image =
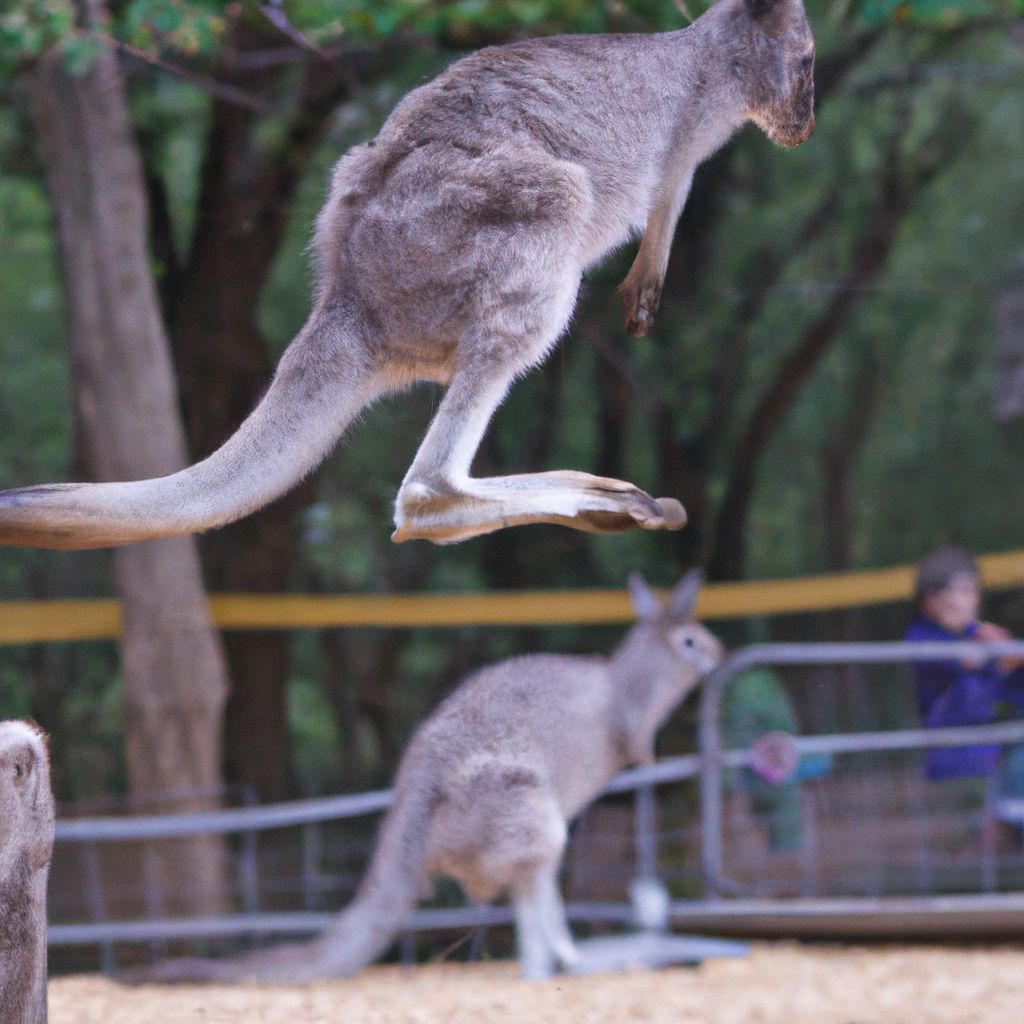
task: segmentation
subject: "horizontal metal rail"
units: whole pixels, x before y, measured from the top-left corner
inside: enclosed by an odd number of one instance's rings
[[[391,804],[393,797],[391,789],[365,793],[287,802],[274,805],[168,815],[114,816],[58,820],[54,836],[57,842],[108,842],[171,838],[201,834],[222,834],[265,830],[358,817],[383,811]],[[602,794],[622,793],[645,786],[676,782],[699,774],[700,758],[696,754],[663,759],[654,765],[625,770],[611,780]]]
[[[266,830],[362,816],[385,810],[392,803],[392,790],[384,790],[350,795],[286,802],[274,805],[166,815],[118,816],[57,820],[55,842],[103,842],[169,838],[201,834],[221,834]]]
[[[51,946],[89,945],[116,942],[140,942],[229,938],[263,935],[316,935],[334,924],[338,915],[327,912],[280,912],[193,918],[49,925],[47,943]],[[515,921],[512,907],[501,905],[421,909],[412,912],[403,923],[402,932],[429,931],[508,925]],[[572,921],[627,924],[632,918],[632,908],[627,904],[607,902],[569,903],[566,910]]]
[[[854,733],[828,734],[793,738],[793,745],[798,754],[832,754],[958,747],[982,745],[1004,745],[1024,741],[1024,718],[985,726],[970,726],[907,730],[890,730]],[[749,750],[729,750],[722,752],[720,759],[722,766],[733,767],[747,765],[753,759]]]
[[[936,896],[752,899],[674,901],[669,905],[672,924],[681,929],[735,936],[768,936],[832,938],[934,938],[969,937],[990,939],[997,935],[1020,937],[1024,932],[1024,892],[1007,892]]]
[[[737,935],[834,936],[858,937],[1013,934],[1024,934],[1024,892],[990,894],[964,894],[947,896],[676,900],[669,904],[671,922],[681,929]],[[261,936],[315,936],[334,924],[337,915],[325,912],[282,912],[213,917],[50,925],[47,941],[51,947],[83,946],[125,942],[226,939]],[[415,910],[403,924],[403,931],[440,931],[511,925],[514,918],[509,906],[489,906]],[[568,903],[567,914],[573,922],[629,925],[635,918],[630,904],[609,902]]]

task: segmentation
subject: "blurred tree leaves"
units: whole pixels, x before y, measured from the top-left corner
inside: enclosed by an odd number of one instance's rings
[[[466,40],[518,31],[539,34],[558,31],[593,32],[634,28],[645,30],[681,27],[711,5],[700,0],[684,3],[667,0],[374,0],[202,0],[128,0],[114,5],[110,36],[150,54],[173,53],[190,58],[213,56],[226,37],[228,21],[241,18],[266,20],[314,48],[342,38],[374,42],[401,32]],[[63,45],[76,67],[86,61],[88,52],[75,28],[75,0],[16,0],[0,17],[0,68],[10,73],[20,60],[36,56],[49,46]],[[837,0],[816,4],[811,0],[812,13],[827,13],[832,20],[858,20],[870,26],[894,22],[951,28],[974,19],[1007,17],[1024,13],[1024,0]]]

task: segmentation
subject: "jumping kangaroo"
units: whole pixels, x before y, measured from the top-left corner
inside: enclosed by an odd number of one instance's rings
[[[377,397],[427,379],[448,389],[397,495],[394,538],[453,542],[514,525],[547,521],[595,532],[682,527],[687,515],[675,499],[655,499],[627,482],[568,471],[473,479],[470,466],[491,417],[514,379],[542,361],[568,325],[583,273],[613,249],[640,235],[639,251],[621,287],[629,333],[643,335],[654,319],[675,228],[696,167],[750,120],[781,146],[797,146],[813,133],[813,38],[800,0],[723,0],[683,30],[658,34],[571,36],[533,39],[485,49],[464,58],[402,100],[374,139],[349,151],[339,163],[312,242],[319,274],[312,314],[283,357],[268,393],[235,434],[206,460],[167,477],[137,482],[35,486],[0,493],[0,544],[69,549],[112,546],[215,527],[246,515],[291,488],[326,455],[358,412]]]
[[[54,808],[45,735],[33,724],[22,721],[0,722],[0,1020],[5,1024],[45,1024],[47,1018],[46,887],[54,834]]]
[[[250,954],[231,960],[175,959],[145,970],[140,978],[151,981],[256,979],[293,982],[355,974],[386,950],[432,875],[454,877],[474,901],[488,901],[507,892],[513,901],[522,974],[530,979],[547,977],[555,963],[571,967],[578,959],[555,880],[567,838],[567,825],[624,766],[653,761],[655,732],[678,704],[723,657],[717,639],[692,618],[702,575],[692,571],[677,585],[665,609],[639,576],[630,578],[630,591],[638,621],[610,657],[526,654],[483,669],[463,682],[416,731],[396,773],[393,804],[383,820],[373,860],[354,900],[325,934],[314,941]]]

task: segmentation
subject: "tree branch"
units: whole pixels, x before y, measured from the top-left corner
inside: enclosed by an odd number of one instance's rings
[[[941,140],[927,140],[918,151],[901,161],[899,154],[899,131],[892,141],[877,206],[865,230],[857,238],[850,268],[820,315],[806,328],[799,342],[783,363],[755,407],[744,428],[733,458],[733,466],[717,516],[710,573],[716,578],[736,578],[742,574],[745,558],[745,527],[760,462],[773,437],[826,352],[837,339],[865,294],[863,285],[874,280],[885,267],[899,228],[919,190],[947,164],[949,154],[962,143],[962,134],[947,130]]]

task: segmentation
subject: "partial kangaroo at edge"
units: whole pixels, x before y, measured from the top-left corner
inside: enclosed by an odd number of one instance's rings
[[[0,722],[0,1020],[5,1024],[45,1024],[47,1017],[46,889],[54,836],[54,803],[50,783],[49,761],[46,737],[32,722],[17,720]]]
[[[361,408],[379,396],[427,379],[448,389],[397,495],[394,538],[453,542],[514,525],[547,521],[593,532],[682,527],[687,516],[677,500],[653,498],[629,483],[570,470],[474,479],[470,466],[490,419],[516,377],[544,360],[569,323],[582,275],[607,253],[640,235],[640,248],[620,290],[629,333],[642,336],[654,320],[675,227],[697,166],[749,121],[782,146],[798,145],[812,134],[814,43],[801,0],[722,0],[685,30],[657,34],[574,36],[535,39],[485,49],[463,59],[401,101],[375,139],[348,152],[339,162],[313,239],[319,274],[313,312],[283,358],[268,394],[231,439],[206,460],[168,477],[127,483],[63,484],[0,491],[0,544],[56,548],[104,547],[208,529],[244,516],[292,487],[326,455]]]
[[[295,982],[354,974],[386,951],[432,875],[454,877],[474,901],[489,901],[506,892],[514,906],[521,970],[529,978],[546,978],[557,964],[568,969],[579,961],[556,880],[569,824],[622,767],[653,761],[655,732],[703,676],[720,662],[723,652],[718,640],[692,617],[702,575],[692,571],[678,584],[665,608],[638,575],[629,580],[637,622],[611,656],[526,655],[485,668],[464,681],[416,731],[401,761],[394,784],[395,801],[385,817],[370,868],[353,902],[319,939],[224,960],[176,959],[136,973],[135,981],[256,980]]]

